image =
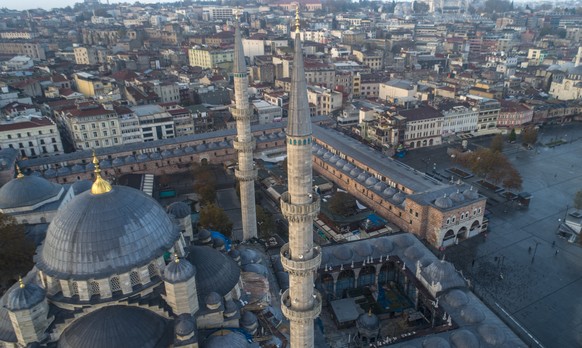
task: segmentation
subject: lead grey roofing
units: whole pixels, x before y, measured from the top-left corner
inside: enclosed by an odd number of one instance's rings
[[[436,190],[408,195],[408,198],[422,205],[433,205],[442,210],[446,210],[473,203],[478,200],[484,199],[484,197],[480,196],[476,188],[472,188],[470,185],[464,184],[458,184],[446,186]],[[441,198],[444,198],[445,194],[447,196],[447,200],[451,200],[452,205],[449,207],[439,207],[435,202]],[[457,198],[457,200],[449,199],[457,196],[458,195],[464,198]]]
[[[0,299],[0,342],[17,342],[17,338],[12,325],[8,310],[6,309],[6,305],[8,301],[8,294],[20,286],[18,282],[10,287],[4,295]],[[36,277],[37,271],[35,267],[21,280],[27,285],[34,284],[38,286]]]
[[[180,283],[181,282],[185,282],[192,278],[196,274],[196,270],[194,266],[186,259],[178,259],[177,262],[174,260],[168,264],[165,268],[163,272],[162,279],[172,284]]]
[[[188,250],[188,254],[187,258],[196,269],[196,279],[198,295],[199,299],[204,300],[206,296],[212,292],[217,292],[220,296],[224,296],[233,289],[238,282],[240,277],[240,269],[237,263],[229,257],[222,253],[210,247],[202,246],[191,246]]]
[[[484,304],[468,289],[461,274],[457,272],[449,262],[437,259],[418,239],[407,233],[397,234],[339,244],[322,246],[322,260],[320,271],[325,267],[332,267],[343,265],[345,269],[349,269],[352,261],[357,263],[371,257],[376,263],[381,255],[384,259],[388,255],[397,256],[401,259],[412,274],[416,274],[417,267],[421,266],[421,273],[428,283],[442,281],[443,289],[439,296],[439,304],[452,319],[458,328],[442,333],[404,340],[400,343],[401,337],[389,347],[411,347],[416,348],[439,347],[438,342],[442,343],[446,347],[463,347],[472,348],[505,347],[518,348],[525,347],[524,343]],[[477,340],[478,345],[462,345]]]
[[[247,340],[242,334],[234,331],[224,331],[224,330],[220,332],[228,332],[221,335],[217,334],[209,338],[202,344],[202,348],[226,348],[224,347],[233,348],[246,348],[251,347],[250,343]]]
[[[36,258],[37,267],[50,275],[63,279],[80,279],[99,278],[126,272],[133,268],[143,266],[170,250],[180,233],[163,209],[154,199],[135,189],[122,186],[114,186],[110,192],[95,195],[87,191],[75,197],[59,210],[49,226],[46,238]]]
[[[167,139],[156,140],[150,142],[134,143],[95,149],[95,153],[99,158],[110,156],[114,157],[119,153],[135,152],[155,150],[160,147],[173,146],[177,148],[186,143],[202,142],[208,139],[231,137],[236,136],[236,129],[224,129],[217,131],[190,135]],[[34,167],[53,164],[68,163],[72,165],[76,162],[80,162],[92,158],[92,150],[79,150],[74,152],[58,155],[24,160],[19,162],[20,166],[24,168]],[[288,124],[284,121],[282,122],[274,122],[269,124],[257,125],[251,127],[252,132],[257,132],[277,130],[283,130]],[[311,122],[322,122],[330,120],[325,116],[316,116],[311,118]],[[185,146],[184,149],[185,151],[191,146]],[[190,153],[194,153],[193,148]]]
[[[135,348],[159,348],[172,346],[173,338],[173,324],[148,309],[132,306],[115,305],[101,308],[86,315],[74,321],[59,337],[58,348],[110,348],[114,347]]]
[[[304,63],[302,46],[299,32],[295,34],[295,39],[294,44],[295,48],[294,53],[293,69],[291,79],[291,88],[288,115],[288,135],[293,136],[304,136],[311,135],[312,131],[312,123],[307,95],[307,84],[304,69]]]
[[[0,188],[0,209],[31,206],[54,197],[58,195],[63,188],[61,185],[50,182],[42,178],[34,176],[24,176],[26,177],[13,179]]]
[[[443,184],[381,153],[337,131],[315,125],[313,125],[313,134],[315,138],[325,143],[334,149],[356,160],[396,182],[408,188],[414,192],[422,192],[436,189],[445,186]]]
[[[10,310],[15,311],[26,309],[30,309],[41,302],[45,299],[45,291],[39,286],[33,283],[27,284],[22,287],[19,286],[11,290],[7,295],[7,301],[5,304],[6,308]]]
[[[244,53],[243,50],[242,40],[240,30],[240,24],[237,19],[235,26],[235,35],[234,56],[234,60],[233,73],[246,73],[247,71]]]
[[[175,202],[170,204],[166,209],[169,214],[171,214],[177,218],[180,219],[191,215],[191,207],[187,204],[184,202],[178,201],[180,202]]]

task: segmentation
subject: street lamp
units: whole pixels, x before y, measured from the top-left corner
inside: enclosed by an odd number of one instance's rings
[[[534,252],[532,257],[531,264],[535,263],[534,262],[535,257],[538,245],[542,243],[539,243],[541,242],[535,241],[536,245],[535,244]]]

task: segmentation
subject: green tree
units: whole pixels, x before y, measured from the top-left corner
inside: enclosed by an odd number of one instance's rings
[[[490,145],[490,149],[494,152],[496,152],[501,153],[503,149],[504,145],[504,140],[502,135],[500,134],[498,134],[493,137],[493,138]]]
[[[331,198],[329,202],[329,209],[335,214],[343,216],[347,216],[353,214],[356,209],[356,201],[354,197],[347,193],[343,192],[336,192]]]
[[[258,233],[259,237],[265,239],[270,237],[274,234],[275,230],[275,225],[272,214],[267,211],[260,205],[256,205],[256,219],[258,226]]]
[[[0,213],[0,266],[0,293],[18,279],[19,276],[24,276],[34,266],[33,257],[35,250],[34,244],[25,237],[24,231],[25,229],[23,225],[17,223],[15,219],[11,216]]]
[[[528,127],[523,130],[522,137],[522,139],[523,143],[532,145],[536,143],[537,141],[538,135],[538,131],[533,127]]]
[[[228,237],[231,237],[233,224],[226,213],[223,209],[214,204],[208,204],[201,209],[200,214],[199,225],[204,228],[211,230],[217,231],[223,234]]]
[[[508,137],[508,139],[511,143],[512,142],[516,141],[517,137],[515,130],[515,129],[512,128],[510,133]]]
[[[200,198],[201,204],[206,204],[213,203],[216,197],[215,178],[211,167],[207,166],[196,166],[193,171],[194,179],[194,192],[198,194]]]
[[[575,194],[574,201],[574,208],[576,208],[578,210],[582,210],[582,189]]]

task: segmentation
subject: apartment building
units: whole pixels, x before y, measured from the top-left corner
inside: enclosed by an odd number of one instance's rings
[[[143,140],[145,142],[176,137],[175,136],[175,125],[171,114],[158,105],[143,105],[139,106],[134,106],[130,108],[138,117]]]
[[[313,86],[307,86],[307,94],[309,103],[314,105],[315,109],[316,115],[330,115],[335,111],[340,109],[342,105],[342,99],[343,97],[341,93],[330,89],[321,87]]]
[[[138,117],[129,107],[123,106],[115,106],[114,110],[118,115],[121,132],[122,144],[139,143],[143,142],[143,138],[142,135]]]
[[[378,51],[367,51],[353,50],[352,54],[353,54],[358,62],[366,66],[367,66],[373,70],[380,70],[382,67],[383,53]]]
[[[440,110],[443,116],[443,121],[441,133],[443,137],[454,135],[458,133],[466,133],[475,131],[478,127],[478,120],[479,112],[478,108],[466,104],[455,103],[457,102],[443,102],[438,105],[438,109]]]
[[[501,108],[497,122],[497,127],[502,128],[522,128],[526,124],[531,122],[533,118],[533,109],[524,104],[518,102],[512,101],[500,100]]]
[[[90,47],[75,47],[73,51],[74,51],[75,59],[76,64],[83,65],[93,65],[102,64],[107,61],[107,50],[104,48],[96,46]]]
[[[234,58],[234,49],[219,49],[197,48],[192,48],[188,50],[189,54],[189,62],[190,66],[198,66],[203,68],[212,69],[219,67],[223,67],[232,63]]]
[[[1,52],[7,55],[24,55],[32,58],[36,60],[46,60],[46,52],[45,47],[41,44],[28,41],[18,42],[11,40],[10,41],[0,42],[0,52]]]
[[[406,119],[406,125],[404,139],[405,145],[410,148],[416,148],[437,145],[441,144],[442,138],[443,115],[437,110],[429,106],[422,105],[411,109],[398,111],[398,114]]]
[[[280,122],[282,119],[282,108],[279,106],[271,104],[263,100],[253,100],[252,105],[254,113],[259,124],[266,124],[274,122]]]
[[[415,97],[417,92],[417,86],[411,82],[406,80],[391,80],[379,84],[379,99],[388,101],[394,104],[401,105],[405,106],[416,101]]]
[[[24,115],[15,117],[7,117],[0,122],[0,149],[12,148],[19,151],[21,157],[32,157],[59,154],[63,153],[63,147],[57,126],[52,120],[47,117],[38,115]]]
[[[77,106],[77,108],[65,110],[58,114],[58,120],[62,128],[66,130],[66,135],[75,147],[80,150],[85,149],[106,147],[122,144],[122,134],[118,115],[115,110],[103,108],[103,105],[85,103]]]
[[[99,97],[108,95],[116,89],[116,85],[114,80],[109,78],[100,78],[88,73],[80,72],[74,74],[74,78],[75,84],[77,91],[81,93],[86,97]]]

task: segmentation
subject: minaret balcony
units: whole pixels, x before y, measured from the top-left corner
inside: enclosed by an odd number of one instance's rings
[[[233,146],[236,151],[241,152],[248,153],[253,152],[256,146],[256,140],[253,138],[247,141],[239,141],[237,136],[233,142]]]
[[[239,109],[235,107],[230,107],[229,110],[236,122],[237,121],[250,121],[252,114],[252,112],[250,108],[244,109]]]
[[[258,172],[256,168],[254,168],[250,170],[241,169],[238,165],[235,169],[235,177],[240,181],[254,181],[257,177]]]
[[[290,296],[288,289],[283,292],[281,299],[281,307],[283,315],[291,321],[298,322],[308,322],[313,320],[318,317],[321,312],[322,302],[321,296],[319,292],[314,289],[313,300],[314,298],[312,309],[303,310],[293,309],[293,301]]]
[[[290,249],[288,242],[280,250],[280,259],[283,267],[288,273],[299,276],[306,275],[311,272],[314,272],[320,266],[321,262],[321,249],[316,245],[313,249],[313,253],[310,259],[301,259],[304,255],[294,255],[295,260],[291,258]]]
[[[289,192],[286,192],[281,195],[281,210],[283,214],[289,221],[294,222],[304,222],[308,219],[312,219],[316,217],[320,210],[320,198],[318,194],[314,193],[310,194],[311,198],[311,202],[303,204],[297,204],[291,203],[291,196]]]

